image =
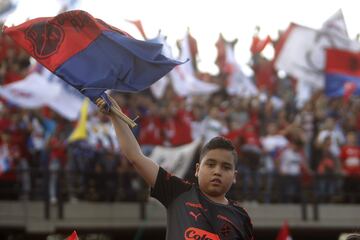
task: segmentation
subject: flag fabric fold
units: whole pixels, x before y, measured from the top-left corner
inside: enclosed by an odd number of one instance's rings
[[[54,17],[39,18],[31,20],[17,26],[5,28],[5,32],[29,53],[33,57],[52,72],[74,87],[94,102],[98,97],[103,96],[105,91],[109,89],[125,92],[138,92],[147,88],[182,62],[170,59],[162,54],[162,44],[141,41],[133,38],[125,32],[114,27],[99,19],[95,18],[85,11],[75,10],[59,14]]]

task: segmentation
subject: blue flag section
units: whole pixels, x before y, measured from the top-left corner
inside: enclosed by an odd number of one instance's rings
[[[173,69],[177,65],[182,63],[170,59],[161,54],[162,48],[161,44],[150,43],[129,38],[113,32],[105,32],[88,46],[85,51],[79,53],[67,61],[56,70],[55,74],[59,76],[94,101],[98,97],[107,89],[112,89],[124,92],[139,92],[149,87],[156,81]]]
[[[325,92],[327,96],[331,97],[335,97],[346,96],[347,94],[360,95],[360,53],[346,51],[338,49],[327,49],[326,67]]]
[[[138,92],[146,89],[182,62],[170,59],[162,54],[162,44],[153,43],[137,40],[133,38],[123,31],[109,25],[101,20],[95,18],[88,13],[83,11],[76,10],[63,13],[51,18],[39,18],[28,21],[18,26],[6,28],[4,32],[11,37],[33,57],[55,74],[74,87],[94,102],[101,96],[105,98],[105,91],[110,89],[125,92]]]
[[[360,96],[360,78],[352,76],[350,76],[339,74],[326,74],[326,78],[325,91],[326,95],[330,97],[340,97],[346,95],[346,91],[352,90],[351,89],[347,90],[346,86],[353,86],[352,94],[355,95]]]

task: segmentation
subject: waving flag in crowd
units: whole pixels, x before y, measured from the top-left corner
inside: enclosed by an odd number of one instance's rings
[[[360,96],[360,52],[356,53],[342,50],[334,49],[327,49],[327,58],[325,72],[326,70],[325,92],[327,96],[331,97],[335,97],[344,96],[345,98],[349,98],[351,94]]]
[[[256,54],[260,54],[265,48],[272,40],[270,36],[268,34],[265,38],[261,39],[259,36],[260,27],[258,25],[256,28],[257,31],[255,35],[253,36],[252,41],[250,48],[251,53],[255,55]]]
[[[324,73],[326,54],[325,49],[328,48],[341,49],[351,51],[356,51],[360,50],[360,45],[359,43],[348,38],[346,27],[341,12],[338,12],[325,22],[323,26],[320,30],[317,30],[295,24],[291,24],[281,39],[282,43],[277,48],[275,63],[275,67],[279,70],[283,70],[299,80],[307,82],[317,89],[324,87],[325,79]]]
[[[0,87],[0,96],[6,99],[10,102],[22,108],[37,108],[47,106],[68,120],[76,120],[78,116],[81,107],[82,101],[80,98],[71,94],[62,86],[67,83],[60,84],[59,81],[48,79],[44,74],[40,74],[37,72],[32,72],[27,77],[22,80],[5,85]]]
[[[94,101],[101,96],[106,97],[104,92],[108,89],[112,89],[125,92],[137,92],[147,88],[181,62],[166,58],[161,52],[163,45],[136,40],[125,32],[110,25],[99,19],[95,18],[85,11],[76,10],[62,13],[54,17],[39,18],[28,21],[20,25],[6,28],[5,32],[27,51],[34,58],[52,72],[80,91],[80,92]]]
[[[77,235],[76,231],[72,231],[74,232],[67,238],[64,240],[79,240],[78,236]]]
[[[298,80],[297,94],[296,98],[301,102],[306,102],[315,90],[323,89],[325,85],[325,68],[326,54],[325,50],[328,48],[341,49],[351,51],[360,51],[360,46],[359,42],[353,40],[348,37],[346,26],[342,12],[341,9],[325,21],[321,29],[317,30],[292,23],[280,39],[279,43],[276,48],[275,63],[275,67],[279,70],[283,70]]]
[[[181,59],[190,59],[191,61],[177,67],[172,71],[168,74],[170,75],[175,92],[180,96],[184,97],[185,96],[197,95],[210,94],[218,90],[219,86],[213,83],[206,82],[201,80],[196,77],[195,72],[194,65],[190,62],[196,59],[192,59],[191,46],[190,47],[191,42],[187,33],[184,38],[180,43],[181,47]]]
[[[77,124],[75,128],[69,137],[68,140],[69,143],[81,140],[85,140],[86,139],[88,134],[87,135],[86,124],[87,126],[88,113],[89,105],[90,103],[88,98],[85,98],[82,105],[79,118]]]
[[[130,23],[131,23],[137,28],[144,40],[147,40],[148,39],[146,35],[141,21],[139,20],[125,20]]]
[[[285,220],[282,226],[277,235],[276,240],[292,240],[292,236],[291,238],[289,226],[286,220]]]
[[[219,86],[213,83],[206,82],[196,77],[195,72],[194,65],[190,62],[195,61],[192,57],[191,49],[190,44],[190,40],[187,33],[182,41],[179,42],[181,50],[180,59],[187,59],[191,60],[179,66],[174,69],[166,76],[152,86],[152,91],[154,95],[160,98],[163,94],[170,80],[176,94],[182,97],[195,95],[199,95],[210,94],[218,90]],[[163,44],[164,46],[163,50],[165,55],[172,56],[172,52],[171,47],[167,44],[165,36],[159,34],[156,38],[148,40],[150,42],[157,42]]]
[[[216,44],[218,51],[217,64],[219,67],[221,72],[227,75],[226,90],[231,95],[236,95],[244,97],[247,97],[255,95],[259,92],[256,87],[249,77],[245,75],[240,65],[237,61],[235,57],[234,47],[238,40],[231,42],[225,40],[221,33]]]
[[[162,98],[164,95],[166,91],[166,89],[170,81],[170,80],[167,74],[165,76],[153,84],[152,84],[150,88],[153,95],[158,99]],[[172,57],[172,50],[168,43],[166,41],[166,36],[162,35],[159,31],[159,33],[157,37],[152,39],[148,39],[148,41],[158,43],[163,44],[163,54],[167,56]]]

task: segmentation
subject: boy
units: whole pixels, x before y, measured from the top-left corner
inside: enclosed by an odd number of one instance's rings
[[[234,147],[229,140],[219,137],[215,137],[203,147],[200,156],[200,161],[196,165],[196,171],[195,175],[198,180],[198,184],[190,184],[168,173],[156,163],[142,153],[139,145],[127,124],[117,117],[112,113],[108,113],[114,126],[119,143],[123,154],[133,165],[136,170],[151,187],[151,196],[159,200],[167,209],[167,230],[166,239],[200,239],[207,240],[234,239],[249,240],[253,239],[253,231],[251,222],[247,213],[236,202],[228,200],[225,195],[236,180],[236,171],[237,155]],[[98,100],[97,104],[102,112],[106,112],[105,108],[106,104],[104,100]],[[113,105],[120,110],[115,100],[109,97]]]

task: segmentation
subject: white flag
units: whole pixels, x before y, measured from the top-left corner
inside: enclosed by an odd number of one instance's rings
[[[32,73],[22,80],[16,82],[1,86],[0,89],[0,95],[9,101],[21,107],[28,108],[38,108],[43,106],[47,104],[50,100],[54,99],[58,95],[61,90],[61,86],[51,84],[44,77],[37,73]]]
[[[341,9],[338,10],[338,11],[327,20],[323,23],[322,27],[322,31],[323,30],[331,34],[332,35],[337,35],[342,37],[349,38],[347,29],[344,17]]]
[[[181,55],[180,59],[190,59],[188,62],[177,66],[170,72],[170,75],[172,82],[173,87],[175,91],[179,96],[200,95],[206,94],[210,94],[218,90],[219,86],[215,84],[211,83],[205,82],[197,78],[194,74],[194,70],[191,63],[191,57],[188,35],[187,33],[185,37],[181,42]]]
[[[154,96],[158,99],[162,98],[164,95],[167,87],[169,83],[169,79],[167,75],[166,75],[154,83],[150,86],[150,89]],[[159,33],[159,34],[156,38],[148,40],[146,41],[163,44],[162,53],[166,56],[173,58],[173,56],[171,48],[167,42],[166,41],[166,37],[163,35]]]
[[[84,97],[79,91],[69,84],[68,84],[48,70],[42,66],[41,71],[41,76],[45,78],[50,84],[61,87],[59,93],[53,99],[48,99],[47,104],[51,109],[55,111],[63,117],[69,120],[73,121],[78,119],[84,98]]]
[[[227,62],[231,67],[231,73],[228,80],[229,80],[227,88],[227,92],[231,95],[236,95],[240,96],[247,97],[253,96],[258,94],[258,91],[255,85],[248,76],[245,75],[240,66],[237,62],[235,58],[235,55],[234,50],[231,46],[231,43],[225,42],[226,63]]]
[[[83,98],[80,98],[70,93],[62,87],[59,93],[55,98],[51,99],[47,102],[47,105],[53,110],[59,114],[63,117],[69,120],[73,121],[77,119],[79,115],[82,104],[82,102]]]
[[[191,165],[196,150],[199,146],[201,141],[200,140],[196,140],[191,143],[178,147],[166,147],[158,146],[154,148],[150,157],[152,159],[162,167],[169,172],[183,179],[188,170]]]
[[[318,89],[324,87],[324,76],[323,72],[325,63],[325,48],[331,48],[342,49],[352,51],[360,51],[360,44],[357,42],[338,34],[333,34],[325,29],[317,30],[295,24],[292,24],[287,31],[287,37],[275,61],[275,66],[277,70],[282,70],[295,77],[300,81],[305,81],[312,85],[312,87]]]
[[[65,89],[64,85],[55,79],[49,80],[46,74],[40,74],[36,72],[33,72],[24,79],[7,85],[0,86],[0,95],[17,106],[24,108],[39,108],[44,106],[48,106],[66,119],[71,120],[76,120],[79,115],[83,99],[75,95],[70,93],[70,91]]]

